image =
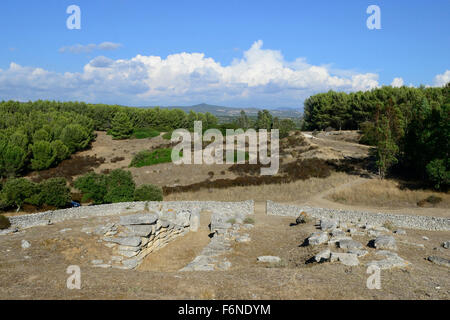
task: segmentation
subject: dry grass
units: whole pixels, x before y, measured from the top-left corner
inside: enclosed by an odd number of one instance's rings
[[[429,206],[439,208],[450,208],[450,195],[447,193],[440,193],[429,190],[414,190],[402,189],[399,187],[399,183],[393,180],[385,180],[373,179],[361,185],[340,190],[330,195],[329,200],[349,205],[360,205],[382,207],[393,207],[397,208],[404,207],[417,207],[417,203],[431,196],[437,196],[443,199],[440,203],[434,205],[430,203]]]
[[[291,183],[276,184],[252,186],[238,186],[225,189],[216,189],[202,190],[191,192],[176,193],[166,196],[164,200],[171,201],[193,200],[200,201],[242,201],[252,199],[256,201],[262,201],[271,200],[281,202],[302,201],[306,200],[319,193],[356,179],[357,177],[341,173],[332,173],[328,178],[312,178],[305,180],[301,180]]]

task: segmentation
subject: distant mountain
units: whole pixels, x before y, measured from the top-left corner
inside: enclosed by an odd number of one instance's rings
[[[181,109],[188,113],[191,110],[195,112],[199,112],[203,113],[208,112],[218,117],[228,117],[232,118],[237,117],[240,115],[241,110],[244,110],[249,117],[257,116],[258,111],[265,109],[263,108],[238,108],[221,106],[211,105],[204,103],[196,105],[190,106],[176,106],[160,107],[163,108],[173,109],[176,108]],[[281,108],[273,108],[271,109],[267,108],[272,115],[276,117],[283,118],[299,118],[302,114],[301,109]]]

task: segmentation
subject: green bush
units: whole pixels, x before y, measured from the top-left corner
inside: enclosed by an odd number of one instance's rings
[[[120,169],[117,169],[110,172],[106,178],[107,184],[107,192],[104,199],[105,203],[113,203],[133,201],[134,197],[135,185],[131,172]]]
[[[8,229],[11,225],[11,224],[8,218],[3,215],[0,214],[0,230],[4,229]]]
[[[138,139],[142,139],[151,138],[159,136],[160,132],[151,128],[136,128],[138,129],[134,129],[132,136],[133,138]]]
[[[89,173],[79,178],[75,181],[74,186],[83,193],[82,201],[92,200],[95,204],[112,203],[133,201],[134,197],[135,185],[131,172],[120,169],[112,170],[108,175],[101,174]]]
[[[53,150],[56,157],[56,160],[59,162],[67,158],[69,154],[69,150],[65,144],[60,140],[54,140],[56,141],[52,141],[51,146]]]
[[[171,162],[172,161],[171,157],[172,149],[167,147],[166,149],[157,149],[152,151],[146,150],[141,151],[133,157],[131,162],[130,167],[137,167],[137,168],[145,166],[155,165],[155,164]]]
[[[172,135],[172,131],[171,131],[164,133],[162,136],[163,139],[167,140],[171,140]]]
[[[161,188],[157,186],[148,184],[150,185],[143,185],[137,188],[136,189],[134,193],[134,200],[137,201],[162,201],[163,199],[163,193]]]
[[[100,204],[104,203],[104,198],[107,191],[106,187],[107,183],[106,179],[106,175],[99,174],[93,173],[95,172],[90,172],[81,177],[77,178],[74,183],[74,186],[83,193],[82,201],[85,202],[91,200],[96,204]]]
[[[442,187],[450,184],[450,171],[446,169],[445,161],[441,159],[436,159],[432,161],[426,166],[426,168],[427,172],[430,179],[435,185],[435,189],[440,189]]]
[[[66,206],[71,200],[70,190],[67,186],[65,178],[51,178],[40,183],[38,187],[40,191],[40,198],[41,202],[54,207],[62,208]]]

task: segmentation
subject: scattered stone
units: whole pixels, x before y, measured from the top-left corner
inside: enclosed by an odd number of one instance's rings
[[[352,249],[348,250],[348,253],[355,254],[358,256],[356,257],[363,257],[367,255],[368,253],[368,251],[366,250],[355,249]]]
[[[348,236],[344,235],[342,236],[336,236],[331,238],[328,242],[328,244],[332,245],[344,240],[352,240],[352,238]]]
[[[321,220],[320,223],[320,229],[324,231],[330,231],[338,227],[338,221],[334,220]]]
[[[242,227],[244,228],[242,229],[249,230],[254,228],[254,225],[252,224],[244,224]]]
[[[120,224],[124,226],[129,225],[139,225],[154,224],[158,219],[158,215],[151,213],[144,213],[142,214],[137,214],[125,216],[121,216],[120,219]]]
[[[450,267],[450,260],[441,257],[435,256],[429,256],[427,259],[435,264],[442,266]]]
[[[96,260],[92,260],[91,263],[92,264],[96,265],[103,264],[103,260],[97,259]]]
[[[404,268],[410,265],[410,262],[407,261],[398,256],[397,253],[392,252],[384,250],[379,251],[375,254],[378,255],[385,256],[386,258],[382,260],[375,260],[368,263],[367,262],[367,266],[375,265],[376,266],[383,270],[386,270],[394,268]]]
[[[396,250],[397,250],[396,242],[394,237],[392,236],[385,235],[381,235],[375,238],[374,244],[375,248],[379,249]]]
[[[64,229],[63,229],[58,232],[63,233],[73,230],[70,228],[66,228]]]
[[[328,238],[328,234],[325,232],[320,231],[312,234],[308,239],[308,244],[311,245],[319,245],[324,243],[327,242]]]
[[[450,248],[450,240],[448,241],[446,241],[442,243],[442,247],[448,249]]]
[[[217,269],[223,270],[221,271],[226,271],[230,269],[232,265],[232,263],[230,261],[227,260],[220,262],[217,267],[219,268]]]
[[[360,236],[364,235],[364,232],[362,232],[355,228],[349,228],[348,231],[349,232],[351,236]]]
[[[113,248],[114,247],[118,245],[114,243],[105,243],[104,245],[109,248]]]
[[[23,249],[27,249],[31,247],[31,244],[26,240],[22,240],[21,242],[21,246]]]
[[[422,248],[422,249],[426,247],[423,244],[413,243],[406,240],[402,241],[399,242],[401,243],[414,246]]]
[[[331,253],[330,249],[326,249],[322,251],[321,252],[314,256],[314,260],[319,263],[327,261],[330,259]]]
[[[422,236],[422,239],[427,241],[431,240],[426,236]]]
[[[331,234],[333,237],[342,236],[346,236],[346,233],[340,229],[336,229],[332,230]]]
[[[406,231],[402,229],[398,229],[394,231],[395,234],[402,235],[406,235]]]
[[[236,242],[241,243],[250,242],[251,240],[250,236],[247,234],[243,234],[245,235],[239,236],[240,237],[236,238]]]
[[[339,247],[340,248],[351,250],[358,249],[362,249],[363,247],[364,246],[360,243],[356,241],[349,239],[346,239],[338,241]]]
[[[119,256],[112,256],[111,259],[111,261],[117,262],[121,262],[123,259],[123,257]]]
[[[259,256],[257,259],[258,262],[271,263],[277,263],[281,262],[281,258],[277,256]]]
[[[359,261],[357,256],[356,254],[348,253],[340,253],[332,252],[330,257],[330,261],[333,262],[334,262],[338,261],[347,266],[355,266],[359,265]]]
[[[381,236],[384,234],[380,231],[374,230],[369,230],[368,233],[369,237],[376,237]]]
[[[104,269],[111,268],[111,265],[109,264],[95,264],[97,265],[93,265],[93,267],[102,268],[106,268]]]

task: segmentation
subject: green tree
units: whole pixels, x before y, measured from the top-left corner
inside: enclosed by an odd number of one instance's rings
[[[4,146],[2,153],[0,155],[0,170],[4,173],[1,175],[5,175],[8,177],[15,177],[18,173],[24,169],[26,161],[27,153],[25,150],[18,146],[8,144],[5,148]]]
[[[51,178],[40,183],[39,186],[41,201],[46,204],[52,206],[56,207],[61,208],[65,207],[71,200],[70,190],[67,186],[65,178]]]
[[[447,157],[447,165],[443,159],[436,159],[432,161],[426,166],[426,170],[428,174],[430,180],[435,184],[435,188],[437,189],[441,189],[442,187],[450,185],[450,171],[449,166],[448,164],[449,160]]]
[[[267,110],[258,111],[258,112],[256,124],[257,129],[263,129],[270,130],[272,127],[272,123],[273,121],[272,116],[268,110]]]
[[[237,122],[238,123],[238,127],[243,129],[245,130],[249,128],[250,127],[250,123],[247,115],[244,110],[241,110],[240,113],[240,115]]]
[[[11,206],[13,205],[17,207],[17,211],[19,211],[22,205],[31,197],[38,192],[37,191],[36,184],[24,178],[19,178],[15,179],[9,179],[4,185],[0,195],[1,202],[7,206]]]
[[[56,156],[56,160],[59,162],[67,158],[69,154],[69,150],[65,144],[60,140],[55,140],[51,142],[51,148],[53,149],[54,153]]]
[[[116,114],[112,120],[110,132],[114,139],[126,139],[130,137],[132,135],[133,131],[133,125],[130,119],[130,118],[126,112],[121,111],[117,113]]]
[[[68,149],[71,154],[76,151],[81,150],[87,147],[91,139],[90,135],[86,129],[79,124],[72,124],[65,127],[62,132],[60,138],[62,142],[66,145]]]
[[[55,151],[50,142],[44,141],[39,141],[32,145],[31,148],[33,156],[31,160],[31,168],[34,170],[43,170],[48,168],[55,162],[57,155]]]

